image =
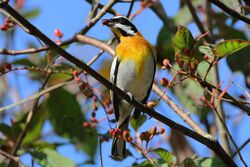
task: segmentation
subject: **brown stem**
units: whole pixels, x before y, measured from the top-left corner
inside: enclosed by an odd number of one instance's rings
[[[237,152],[242,150],[249,142],[250,144],[250,138],[248,139],[240,146],[238,151],[234,152],[231,156],[232,158],[237,155]]]
[[[142,153],[143,157],[146,157],[144,158],[148,159],[149,162],[155,166],[156,166],[156,165],[153,159],[152,159],[148,156],[146,151],[143,151],[142,147],[138,146],[138,145],[132,142],[129,143],[139,151]]]
[[[21,166],[19,167],[26,167],[20,162],[19,157],[16,157],[2,150],[0,150],[0,154],[9,159],[12,161],[13,161],[18,164]]]

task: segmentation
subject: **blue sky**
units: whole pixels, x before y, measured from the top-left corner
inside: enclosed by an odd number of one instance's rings
[[[83,0],[68,1],[66,0],[51,0],[46,2],[42,1],[27,1],[25,4],[25,11],[38,7],[41,11],[40,15],[37,18],[29,20],[51,39],[53,36],[54,29],[59,28],[64,34],[63,40],[69,38],[86,25],[86,20],[88,13],[90,10],[90,5]],[[145,11],[133,20],[134,23],[145,38],[149,40],[152,44],[156,45],[157,36],[162,24],[160,20],[150,9],[146,9]],[[25,78],[26,72],[20,72],[17,78],[12,75],[7,76],[12,86],[16,88],[21,94],[21,98],[25,98],[37,91],[39,87],[39,83],[31,82],[29,79]],[[249,121],[249,117],[244,117],[239,124],[235,126],[234,122],[230,118],[227,122],[228,126],[238,145],[239,145],[249,138],[250,130],[248,127]],[[90,46],[84,45],[80,47],[74,44],[68,48],[69,52],[85,61],[87,61],[98,52],[97,48]],[[223,59],[220,63],[220,70],[219,68],[220,77],[224,82],[223,86],[226,86],[232,79],[236,80],[239,85],[244,85],[243,75],[239,73],[235,74],[231,73],[225,61]],[[17,27],[16,36],[10,49],[22,49],[27,48],[27,44],[32,41],[40,46],[39,42],[34,38],[27,34],[21,29]],[[57,149],[61,154],[79,163],[88,159],[86,155],[76,150],[70,144]],[[103,158],[105,166],[125,166],[130,164],[135,160],[132,158],[127,159],[121,163],[121,162],[114,161],[109,158],[111,142],[102,144]],[[103,40],[107,40],[113,36],[109,29],[102,26],[99,21],[87,34],[88,35]],[[168,15],[171,16],[175,15],[178,9],[178,1],[162,1]],[[204,146],[199,144],[191,139],[188,139],[191,143],[198,155],[203,156],[211,156],[210,152]],[[171,111],[167,105],[163,104],[156,109],[167,111],[164,115],[186,126],[188,126],[177,116]],[[124,3],[113,6],[120,13],[126,15],[129,5]],[[238,109],[235,108],[230,105],[224,105],[226,111],[230,112],[230,115],[236,115]],[[246,146],[242,153],[245,159],[250,164],[249,152],[250,146]],[[156,125],[156,121],[150,120],[140,129],[149,129],[152,125]],[[194,35],[198,35],[199,31],[195,25],[188,25]],[[0,32],[0,48],[4,48],[4,43],[3,32]],[[97,150],[96,163],[94,166],[100,166],[99,155]],[[26,164],[30,164],[30,160],[29,156],[22,157]],[[239,90],[232,88],[229,91],[237,95]],[[100,66],[101,59],[92,68],[98,69]],[[50,129],[50,124],[46,123],[44,130],[45,132]],[[135,3],[134,9],[132,13],[139,8],[139,3]],[[6,104],[14,103],[13,99],[10,99]],[[64,140],[56,137],[48,140]],[[102,18],[108,18],[113,17],[108,14]],[[103,58],[111,57],[107,54],[103,54]],[[163,147],[170,150],[169,145],[164,145]],[[156,77],[159,78],[163,73],[158,73]],[[198,123],[198,117],[192,116],[197,121]],[[167,135],[171,131],[167,128]],[[20,57],[27,57],[27,55],[21,55]],[[27,87],[26,84],[31,84],[32,86]],[[108,0],[100,2],[104,3],[108,2]],[[13,58],[9,58],[9,60],[13,60]],[[175,98],[177,102],[179,101]],[[238,163],[238,158],[236,158]]]

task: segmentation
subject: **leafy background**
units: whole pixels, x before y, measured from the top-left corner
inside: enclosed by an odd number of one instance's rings
[[[24,141],[20,152],[22,161],[29,167],[32,158],[36,161],[35,166],[76,166],[100,166],[97,132],[105,136],[109,129],[107,121],[100,122],[96,128],[87,129],[82,126],[82,122],[90,119],[91,113],[92,100],[85,97],[80,91],[76,83],[66,87],[58,89],[43,98],[31,124],[29,132]],[[85,25],[91,6],[85,1],[77,1],[71,2],[64,0],[58,1],[52,0],[47,2],[37,1],[25,1],[25,5],[20,12],[47,35],[52,38],[54,29],[58,28],[64,33],[63,40],[71,37]],[[189,11],[182,1],[172,1],[161,1],[169,17],[168,23],[163,24],[151,9],[147,9],[137,16],[133,21],[146,39],[156,46],[159,54],[159,61],[168,58],[172,63],[174,60],[174,52],[172,42],[173,28],[180,24],[188,27],[195,38],[201,34],[195,24]],[[191,139],[182,136],[152,119],[148,118],[141,127],[132,123],[132,132],[149,130],[153,125],[162,126],[166,129],[166,134],[155,138],[148,145],[154,149],[153,156],[162,158],[160,164],[170,165],[176,163],[176,150],[178,146],[174,141],[184,141],[181,150],[191,157],[196,153],[200,157],[194,160],[186,159],[182,164],[198,164],[202,166],[217,166],[222,163],[216,158],[204,158],[211,156],[211,152],[204,146]],[[26,98],[38,91],[44,77],[43,73],[19,70],[0,77],[0,106],[8,105],[20,99]],[[223,81],[222,88],[228,86],[232,80],[249,91],[250,60],[249,53],[250,49],[248,47],[219,61],[219,72],[220,80]],[[192,118],[201,124],[205,130],[206,122],[214,122],[210,110],[205,110],[196,105],[196,101],[204,94],[201,87],[189,79],[167,92],[180,105],[192,114]],[[245,24],[226,15],[213,5],[215,12],[211,13],[213,33],[217,43],[223,39],[237,39],[248,40],[250,34],[249,29]],[[7,144],[17,140],[17,134],[21,132],[31,103],[25,104],[1,113],[0,131],[1,131],[1,145],[7,150],[11,147]],[[227,124],[238,145],[240,145],[249,138],[248,118],[237,108],[227,103],[223,104],[227,120]],[[0,48],[21,49],[31,47],[40,47],[40,42],[28,35],[19,28],[7,33],[0,31]],[[114,166],[149,165],[134,148],[128,145],[129,150],[134,156],[129,156],[123,161],[114,161],[110,156],[111,140],[102,143],[102,154],[105,166]],[[46,52],[27,55],[22,55],[14,57],[1,55],[1,61],[12,63],[15,67],[28,66],[38,66],[44,69],[47,65]],[[86,62],[99,51],[96,47],[76,43],[65,47],[67,51]],[[108,40],[113,34],[99,22],[86,34],[102,40]],[[107,77],[111,57],[105,53],[92,67]],[[163,114],[181,124],[186,125],[166,104],[161,103],[156,108],[160,111],[168,111]],[[62,68],[69,74],[54,74],[50,77],[49,85],[53,85],[71,78],[71,70]],[[243,91],[234,85],[227,91],[236,97],[242,97]],[[129,7],[127,3],[121,3],[114,6],[116,10],[125,15]],[[192,1],[200,16],[204,17],[202,10],[205,1]],[[158,69],[155,80],[158,81],[163,77],[171,78],[171,73]],[[246,146],[242,151],[243,158],[250,164],[249,152],[250,146]],[[107,91],[90,77],[90,82],[97,88],[104,92]],[[101,119],[105,117],[103,110],[99,107],[96,117]],[[203,63],[197,69],[202,72],[208,67]],[[139,9],[139,3],[135,3],[132,13]],[[150,98],[154,100],[158,97],[153,93]],[[241,162],[236,156],[235,161],[241,166]],[[106,14],[103,18],[111,18],[111,14]],[[100,3],[106,4],[108,0],[104,0]],[[56,54],[51,51],[52,57]],[[224,1],[230,5],[230,1]]]

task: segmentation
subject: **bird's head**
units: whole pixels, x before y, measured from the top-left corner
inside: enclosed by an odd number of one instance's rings
[[[135,35],[138,31],[134,24],[127,18],[123,16],[116,16],[110,19],[104,19],[102,20],[102,24],[108,26],[116,36],[119,40],[122,37],[131,37]]]

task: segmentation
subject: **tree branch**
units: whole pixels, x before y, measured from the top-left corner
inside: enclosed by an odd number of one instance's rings
[[[228,14],[236,18],[237,18],[242,21],[248,24],[250,24],[250,19],[244,15],[240,13],[239,13],[233,9],[231,8],[230,8],[220,1],[218,0],[207,0],[209,1],[221,9]]]

